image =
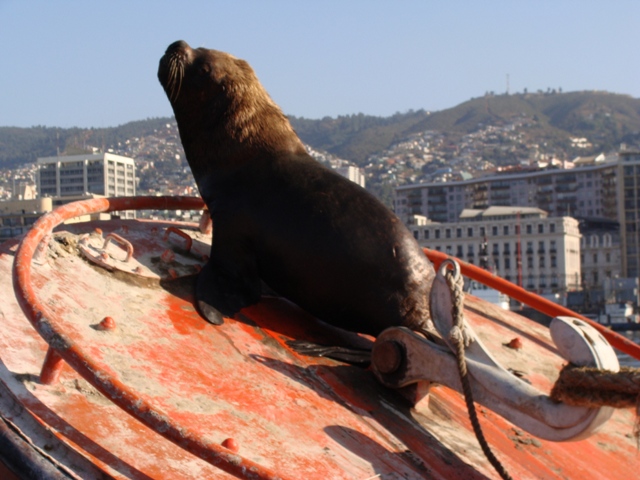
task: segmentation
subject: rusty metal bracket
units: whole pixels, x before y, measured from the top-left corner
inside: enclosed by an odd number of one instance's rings
[[[169,240],[170,234],[173,233],[181,238],[186,242],[184,248],[186,252],[190,252],[193,242],[192,238],[188,234],[181,230],[175,227],[168,227],[165,232],[163,238],[167,243]]]
[[[546,394],[510,373],[496,361],[469,325],[465,323],[465,335],[469,340],[465,353],[474,401],[496,412],[517,426],[538,437],[553,441],[570,441],[583,439],[589,436],[612,415],[613,409],[609,407],[593,408],[577,407],[555,402]],[[377,378],[386,386],[397,388],[420,382],[436,382],[462,393],[462,388],[450,335],[453,325],[451,291],[440,271],[434,282],[431,294],[431,311],[435,326],[446,345],[439,345],[403,327],[396,327],[385,330],[377,339],[372,352],[372,367]],[[619,364],[614,351],[605,339],[592,327],[580,320],[568,317],[555,317],[550,326],[552,338],[563,358],[577,365],[591,366],[618,372]]]
[[[102,231],[96,231],[81,235],[78,241],[78,249],[85,258],[109,271],[117,270],[144,278],[157,279],[174,279],[195,274],[201,269],[206,260],[194,247],[194,239],[188,233],[175,226],[167,227],[162,237],[156,243],[158,257],[162,260],[162,265],[155,263],[151,258],[152,254],[139,254],[135,252],[131,241],[124,236],[129,234],[128,226],[122,225],[123,234],[109,233],[104,236]],[[176,236],[182,245],[175,250],[170,244],[176,241]],[[150,233],[154,238],[158,235],[157,229],[152,229]],[[126,251],[126,255],[123,259],[120,250]]]
[[[126,257],[124,263],[129,262],[134,252],[134,248],[130,242],[121,236],[114,233],[109,233],[106,237],[102,248],[103,252],[107,251],[108,244],[111,242],[119,244],[126,248]]]

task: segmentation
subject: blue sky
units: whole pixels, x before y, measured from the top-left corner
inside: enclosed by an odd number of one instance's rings
[[[386,116],[411,109],[442,110],[489,91],[505,92],[508,74],[511,92],[562,87],[563,91],[604,90],[640,97],[640,0],[573,1],[561,0],[517,1],[344,0],[124,1],[54,1],[0,0],[0,126],[108,127],[146,118],[173,114],[156,77],[157,63],[168,44],[180,38],[192,45],[227,51],[250,62],[268,91],[286,114],[313,118],[358,113]]]

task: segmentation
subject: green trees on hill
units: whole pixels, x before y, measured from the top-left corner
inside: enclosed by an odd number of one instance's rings
[[[29,128],[9,127],[0,127],[0,167],[11,168],[26,163],[35,162],[38,157],[54,156],[58,154],[79,154],[87,151],[88,147],[109,148],[130,138],[148,135],[165,124],[174,121],[170,118],[156,118],[131,122],[117,127],[94,129],[70,128],[66,129],[62,128],[38,126]]]
[[[327,117],[318,120],[290,117],[291,123],[305,143],[361,165],[369,156],[383,151],[410,134],[428,130],[434,130],[453,135],[470,133],[489,125],[502,126],[522,117],[530,122],[528,130],[531,142],[564,148],[570,144],[569,137],[586,137],[592,145],[592,150],[579,152],[586,155],[618,148],[621,142],[634,143],[640,141],[640,100],[628,96],[603,92],[574,92],[564,93],[557,91],[503,95],[488,95],[470,100],[452,108],[432,113],[422,110],[399,113],[389,117],[376,117],[360,113],[333,118]],[[155,118],[127,123],[118,127],[95,129],[67,129],[37,126],[30,128],[0,127],[0,166],[9,167],[33,161],[40,156],[52,156],[58,153],[84,151],[87,147],[110,148],[131,138],[145,136],[173,120],[169,118]]]

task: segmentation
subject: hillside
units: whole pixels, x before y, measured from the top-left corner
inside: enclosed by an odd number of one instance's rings
[[[431,130],[446,133],[455,138],[488,125],[501,126],[524,116],[532,120],[528,134],[532,143],[547,144],[562,153],[576,154],[569,149],[570,137],[585,137],[593,144],[591,149],[579,153],[588,154],[615,149],[623,142],[637,143],[640,138],[640,100],[624,95],[602,92],[538,93],[506,95],[488,95],[470,100],[452,108],[432,113],[421,111],[381,118],[356,115],[334,119],[310,120],[292,118],[292,122],[302,139],[309,144],[360,164],[370,155],[385,149],[407,135]]]
[[[302,140],[315,148],[325,150],[339,157],[347,159],[359,164],[365,161],[369,156],[385,149],[415,130],[413,128],[428,117],[428,112],[421,111],[402,114],[396,114],[390,117],[377,117],[361,114],[345,116],[340,116],[336,118],[326,117],[319,120],[312,120],[294,117],[289,117],[294,128]]]
[[[469,133],[475,130],[481,124],[500,124],[519,116],[526,116],[538,120],[542,129],[551,138],[569,135],[586,137],[598,143],[600,150],[614,148],[625,136],[640,133],[640,100],[628,96],[603,92],[573,92],[569,93],[546,93],[487,96],[470,100],[454,108],[435,113],[416,125],[415,132],[431,129]]]
[[[362,166],[373,155],[379,154],[410,135],[428,131],[441,132],[449,143],[456,143],[462,136],[489,126],[502,126],[526,118],[526,143],[544,145],[551,154],[567,158],[580,154],[587,155],[617,148],[621,142],[636,143],[640,142],[640,100],[624,95],[601,92],[582,92],[560,93],[549,91],[508,95],[487,95],[469,100],[455,107],[437,112],[413,111],[388,117],[377,117],[360,114],[315,120],[291,117],[291,122],[303,141],[318,150],[324,150]],[[172,119],[156,118],[132,122],[113,128],[93,129],[37,127],[30,128],[0,127],[0,167],[11,168],[34,161],[38,156],[53,156],[58,152],[70,154],[81,152],[88,146],[114,148],[132,138],[150,135]],[[571,148],[570,137],[586,137],[591,145],[578,151]],[[491,155],[499,150],[492,149],[485,155]],[[509,162],[509,158],[504,158],[501,163]]]
[[[97,146],[101,148],[111,148],[132,138],[149,135],[172,119],[169,118],[156,118],[138,121],[134,121],[117,127],[94,129],[87,129],[73,128],[65,129],[61,128],[37,126],[32,128],[0,127],[0,167],[13,168],[26,163],[34,162],[39,157],[54,156],[58,153],[74,154],[84,152],[88,146]]]

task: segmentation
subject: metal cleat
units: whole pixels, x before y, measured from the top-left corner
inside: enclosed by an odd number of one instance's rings
[[[119,271],[145,278],[161,280],[171,280],[196,274],[200,271],[204,262],[202,250],[210,246],[198,240],[197,248],[193,237],[201,235],[190,230],[182,230],[174,226],[169,226],[161,237],[157,236],[158,230],[151,229],[154,240],[146,243],[142,249],[135,252],[131,242],[122,236],[114,233],[109,233],[103,237],[102,232],[95,232],[81,235],[78,241],[78,249],[85,258],[109,271]],[[180,247],[173,247],[176,240],[180,243]],[[137,237],[133,232],[127,237]]]
[[[572,406],[555,402],[546,394],[510,373],[495,360],[465,321],[461,332],[465,340],[465,355],[474,401],[496,412],[515,425],[540,438],[552,441],[574,441],[588,437],[610,418],[613,412],[612,407],[589,408]],[[445,271],[441,268],[433,284],[430,300],[432,316],[435,326],[446,345],[439,345],[404,327],[395,327],[385,330],[376,340],[372,354],[372,368],[378,379],[386,386],[397,388],[421,382],[436,382],[462,393],[462,387],[453,345],[450,336],[454,327],[452,294],[444,276]],[[569,317],[555,317],[550,326],[551,336],[560,354],[565,360],[580,366],[590,366],[615,372],[619,371],[619,364],[613,349],[597,330],[580,320]]]

